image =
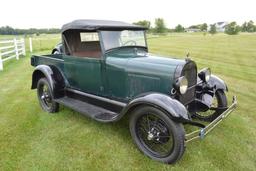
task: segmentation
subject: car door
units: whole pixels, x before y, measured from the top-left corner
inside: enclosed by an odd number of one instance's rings
[[[85,92],[96,94],[100,95],[103,90],[102,73],[102,59],[98,59],[86,57],[81,57],[71,56],[65,55],[64,58],[65,63],[64,64],[64,73],[69,83],[70,88],[71,88]]]
[[[99,95],[103,92],[102,73],[103,61],[98,33],[96,32],[73,31],[66,34],[66,40],[68,45],[66,45],[69,50],[69,55],[64,55],[64,72],[69,83],[70,88],[76,89],[81,91]]]

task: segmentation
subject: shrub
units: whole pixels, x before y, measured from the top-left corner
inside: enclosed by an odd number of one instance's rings
[[[233,35],[238,34],[239,30],[239,26],[235,23],[237,22],[232,22],[228,24],[225,28],[225,33],[231,35]]]

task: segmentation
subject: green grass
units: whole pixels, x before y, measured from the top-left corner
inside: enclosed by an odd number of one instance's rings
[[[166,165],[152,160],[141,154],[133,143],[128,130],[128,116],[119,122],[110,124],[99,123],[67,108],[61,107],[59,114],[49,114],[42,111],[37,100],[36,91],[30,90],[31,82],[31,76],[33,69],[30,65],[29,54],[18,61],[12,60],[4,64],[4,71],[0,72],[0,166],[0,170],[187,170],[256,170],[256,99],[256,34],[242,34],[235,36],[219,34],[213,36],[197,34],[171,34],[171,35],[149,38],[149,44],[150,52],[161,55],[185,57],[186,53],[190,52],[191,58],[197,62],[199,68],[209,66],[214,74],[218,75],[226,81],[229,87],[228,97],[237,95],[239,104],[237,110],[224,122],[220,125],[203,141],[195,141],[187,145],[185,153],[181,161],[174,165]],[[49,39],[49,41],[41,41],[41,45],[34,45],[38,54],[49,53],[54,44],[58,42],[58,39]]]

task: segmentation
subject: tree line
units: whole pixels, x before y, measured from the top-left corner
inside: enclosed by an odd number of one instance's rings
[[[217,33],[217,29],[216,24],[213,24],[209,25],[209,29],[207,23],[200,24],[196,25],[189,26],[187,29],[180,24],[179,24],[174,28],[167,28],[164,19],[160,18],[156,18],[154,23],[156,27],[152,27],[150,21],[144,20],[132,23],[134,24],[142,26],[148,28],[148,31],[153,33],[157,33],[176,32],[185,32],[190,29],[191,30],[195,29],[193,30],[204,32],[210,32],[208,33],[213,34]],[[241,26],[236,23],[237,22],[232,22],[226,25],[225,28],[225,33],[228,34],[232,35],[237,34],[240,32],[256,32],[256,26],[252,20],[248,22],[244,22]]]
[[[217,33],[217,31],[216,24],[212,24],[208,26],[207,23],[189,26],[187,29],[180,24],[179,24],[174,28],[167,28],[166,24],[163,18],[156,18],[154,22],[155,27],[152,27],[151,22],[147,20],[143,20],[136,22],[132,23],[134,24],[142,26],[148,28],[148,32],[152,33],[156,33],[177,32],[184,32],[190,29],[203,32],[210,32],[208,33],[213,34]],[[0,27],[0,34],[3,35],[27,35],[34,34],[39,35],[44,33],[47,34],[51,34],[60,33],[60,29],[55,28],[45,29],[38,29],[34,28],[26,29],[15,29],[9,26],[2,26],[4,27]],[[231,22],[225,26],[225,33],[230,35],[237,34],[240,32],[256,32],[256,26],[252,20],[248,22],[244,22],[240,27],[236,22]]]
[[[2,26],[4,27],[0,27],[0,34],[3,35],[22,35],[37,34],[37,35],[45,33],[48,34],[60,33],[60,29],[55,28],[45,29],[38,29],[34,28],[26,29],[15,29],[9,26]]]

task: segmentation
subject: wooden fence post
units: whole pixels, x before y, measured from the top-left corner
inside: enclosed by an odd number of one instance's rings
[[[17,39],[15,37],[14,40],[14,45],[16,57],[17,60],[19,60],[19,55],[17,43]]]
[[[0,71],[3,70],[3,63],[1,55],[1,50],[0,52]]]
[[[30,47],[30,51],[32,54],[33,50],[32,43],[32,38],[30,36],[29,41]]]

